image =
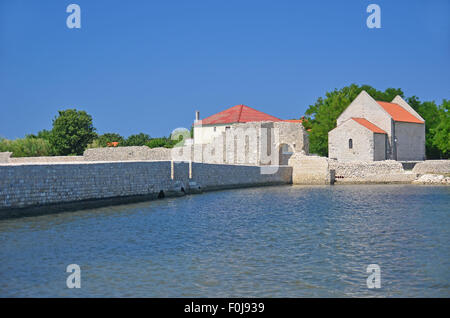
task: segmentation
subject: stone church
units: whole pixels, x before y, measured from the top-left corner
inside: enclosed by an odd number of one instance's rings
[[[410,105],[398,95],[390,102],[375,101],[366,91],[362,91],[342,113],[337,119],[337,127],[328,133],[329,158],[341,161],[350,161],[354,160],[367,161],[389,160],[406,161],[420,161],[425,160],[425,121]]]

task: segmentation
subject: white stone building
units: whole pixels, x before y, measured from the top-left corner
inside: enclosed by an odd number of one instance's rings
[[[367,92],[362,91],[337,119],[337,127],[328,133],[329,158],[345,161],[361,160],[366,161],[388,160],[409,161],[420,161],[425,159],[425,121],[409,104],[398,95],[390,102],[375,101]]]
[[[237,105],[201,120],[197,111],[196,120],[193,126],[194,134],[194,149],[202,149],[196,151],[197,161],[207,162],[266,165],[286,165],[290,156],[295,152],[303,152],[308,153],[309,147],[308,136],[300,120],[283,120],[259,111],[244,105]]]

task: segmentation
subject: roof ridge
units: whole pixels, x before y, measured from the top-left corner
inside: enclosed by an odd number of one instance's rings
[[[240,105],[239,104],[240,108],[237,120],[239,123],[241,118],[243,107],[246,105],[241,104]]]
[[[381,106],[381,108],[389,114],[389,115],[394,121],[403,122],[419,123],[423,124],[425,122],[418,118],[408,110],[403,107],[399,104],[390,102],[380,101],[376,100],[377,104]]]

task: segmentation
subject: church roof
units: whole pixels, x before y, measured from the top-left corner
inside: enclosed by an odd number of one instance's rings
[[[394,121],[404,122],[419,123],[423,123],[425,122],[421,120],[416,117],[398,104],[386,102],[378,101],[376,102],[386,111],[386,113],[387,111]]]
[[[267,114],[257,110],[245,105],[237,105],[230,108],[201,120],[197,124],[207,125],[222,124],[240,123],[253,122],[270,121],[277,122],[282,120],[276,117]]]
[[[387,134],[386,132],[374,124],[367,120],[363,118],[358,118],[352,117],[352,119],[361,125],[365,127],[375,133]]]

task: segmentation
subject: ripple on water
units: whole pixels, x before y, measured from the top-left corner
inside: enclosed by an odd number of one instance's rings
[[[282,186],[232,190],[68,213],[0,221],[0,296],[58,296],[62,297],[93,296],[149,297],[237,297],[242,296],[253,297],[365,297],[450,296],[450,231],[450,190],[446,187],[425,187],[406,185],[342,186]],[[373,263],[380,265],[382,272],[382,289],[369,291],[366,286],[366,266]],[[65,267],[72,263],[79,264],[82,270],[82,289],[67,289]]]

